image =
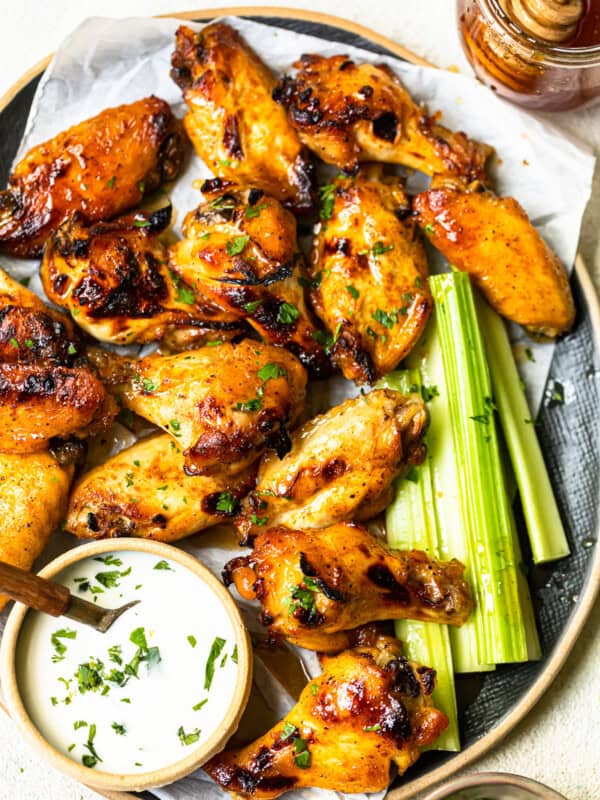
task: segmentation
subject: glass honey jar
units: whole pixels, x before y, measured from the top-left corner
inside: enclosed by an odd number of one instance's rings
[[[561,28],[548,29],[548,35],[560,41],[553,41],[534,35],[533,31],[541,31],[546,37],[546,29],[534,26],[529,32],[522,27],[517,14],[512,13],[516,7],[521,10],[528,4],[523,0],[512,3],[505,0],[457,0],[458,25],[464,50],[478,77],[501,97],[532,110],[557,111],[589,106],[600,101],[600,0],[572,0],[580,5],[580,12],[575,23],[571,17],[565,38],[561,40]],[[567,0],[529,0],[536,11],[546,3],[554,15],[552,24],[571,3]]]

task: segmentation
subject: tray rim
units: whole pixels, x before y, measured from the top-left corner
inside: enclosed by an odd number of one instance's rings
[[[487,733],[465,750],[451,757],[443,764],[389,792],[388,800],[410,800],[419,793],[433,787],[473,763],[500,743],[530,712],[556,679],[582,631],[600,592],[600,547],[596,546],[580,597],[563,632],[548,657],[547,663],[538,677],[515,706]],[[387,37],[361,24],[336,16],[320,12],[274,6],[233,6],[192,10],[155,15],[155,18],[169,18],[200,21],[222,16],[265,17],[293,19],[331,26],[360,36],[387,49],[395,55],[414,64],[432,67],[437,66]],[[600,300],[582,256],[578,252],[573,266],[589,312],[596,351],[600,352]],[[32,66],[0,97],[0,113],[32,80],[45,71],[54,54],[51,53]],[[128,793],[93,790],[109,800],[137,800],[137,796]],[[600,538],[600,522],[596,531],[596,539]],[[0,709],[8,713],[1,702]]]

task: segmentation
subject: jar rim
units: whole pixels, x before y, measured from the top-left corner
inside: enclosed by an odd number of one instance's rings
[[[536,61],[542,66],[559,66],[563,68],[573,68],[590,67],[600,65],[600,44],[583,47],[568,47],[552,45],[524,32],[508,17],[498,0],[477,0],[479,7],[487,19],[488,24],[501,29],[502,33],[510,39],[512,44],[520,48],[528,47],[535,50]]]

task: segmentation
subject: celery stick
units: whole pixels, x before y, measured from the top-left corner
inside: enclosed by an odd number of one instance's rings
[[[425,551],[432,558],[439,558],[437,524],[433,484],[429,459],[410,473],[408,477],[401,478],[396,484],[395,499],[386,511],[387,540],[390,547],[397,549],[419,549]],[[432,749],[459,752],[460,748],[453,666],[448,626],[439,624],[409,620],[402,620],[395,623],[396,636],[403,642],[405,655],[411,660],[435,668],[438,680],[433,695],[434,704],[447,715],[449,723],[448,728],[433,744]],[[417,370],[392,373],[382,380],[379,384],[406,394],[414,391],[421,392],[421,376]]]
[[[476,306],[487,352],[495,398],[510,455],[520,494],[534,562],[538,564],[569,556],[570,551],[533,422],[521,383],[504,323],[481,297],[476,296]]]
[[[429,396],[430,423],[427,434],[427,459],[433,484],[437,522],[439,553],[443,559],[456,558],[466,565],[465,576],[475,597],[477,593],[477,577],[471,568],[472,561],[469,551],[469,539],[466,535],[466,526],[463,522],[461,495],[448,401],[449,395],[446,385],[440,343],[435,320],[432,319],[420,341],[409,357],[408,362],[411,367],[418,367]],[[489,671],[495,668],[486,661],[487,652],[485,627],[481,606],[477,604],[468,621],[460,628],[450,628],[450,635],[454,668],[457,673]]]
[[[517,574],[518,566],[514,545],[512,512],[506,492],[493,411],[491,382],[469,277],[465,272],[432,276],[429,281],[436,307],[436,318],[448,395],[448,407],[455,450],[457,471],[460,477],[460,495],[463,521],[466,526],[470,564],[476,580],[476,598],[485,630],[484,642],[486,653],[478,655],[482,660],[494,664],[527,660],[527,645],[523,617],[519,598]]]

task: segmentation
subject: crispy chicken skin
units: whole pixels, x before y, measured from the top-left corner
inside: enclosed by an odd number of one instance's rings
[[[80,347],[79,338],[69,318],[44,304],[40,298],[0,269],[0,363],[30,363],[40,361],[62,364],[72,363]]]
[[[197,152],[213,173],[234,185],[244,187],[256,186],[273,196],[297,213],[309,212],[313,206],[313,169],[307,153],[287,118],[286,111],[273,101],[272,94],[277,80],[244,41],[235,29],[223,23],[215,23],[195,32],[185,26],[178,28],[172,62],[171,76],[182,92],[189,109],[183,124]]]
[[[458,561],[434,561],[421,551],[402,552],[390,550],[363,527],[354,523],[339,523],[327,528],[307,531],[272,528],[254,538],[252,555],[231,560],[225,567],[224,576],[226,583],[235,583],[243,597],[260,599],[262,610],[261,619],[272,635],[285,638],[298,646],[330,653],[348,646],[344,636],[339,634],[374,621],[390,619],[413,619],[461,626],[466,621],[473,607],[468,587],[463,578],[464,566]]]
[[[184,341],[190,337],[196,341],[202,332],[206,339],[227,338],[241,333],[240,325],[234,317],[201,298],[197,299],[191,289],[177,276],[169,273],[167,251],[159,236],[170,223],[172,207],[168,206],[153,213],[137,213],[89,226],[77,215],[64,222],[47,242],[41,268],[41,275],[45,291],[51,301],[68,309],[75,316],[78,325],[97,339],[115,344],[144,343],[163,339]]]
[[[286,453],[290,441],[285,426],[294,424],[302,410],[306,384],[306,373],[298,360],[284,349],[245,339],[237,345],[226,343],[167,357],[154,355],[138,360],[130,360],[103,352],[90,353],[103,379],[111,384],[122,405],[166,430],[184,452],[186,473],[207,475],[227,469],[232,474],[238,473],[259,456],[266,446],[272,446]]]
[[[498,197],[490,191],[466,191],[463,186],[435,179],[430,190],[413,199],[418,223],[423,227],[433,245],[458,269],[468,272],[489,303],[499,314],[521,325],[534,334],[552,338],[570,329],[573,325],[575,312],[573,299],[564,266],[541,237],[518,202],[511,197]]]
[[[35,560],[41,553],[48,541],[52,532],[64,517],[67,504],[67,497],[74,467],[60,467],[51,455],[47,453],[24,455],[0,453],[0,560],[25,570],[30,570]],[[0,594],[0,610],[4,607],[8,598]]]
[[[422,441],[428,418],[423,400],[416,396],[404,397],[395,391],[380,389],[347,401],[310,420],[291,434],[291,451],[281,460],[274,452],[266,452],[260,463],[256,488],[242,503],[242,512],[237,522],[241,532],[250,537],[264,526],[285,526],[291,528],[321,528],[346,520],[360,521],[370,519],[385,508],[391,498],[393,481],[407,465],[421,463],[426,452]]]
[[[295,77],[284,76],[272,96],[288,110],[289,119],[304,143],[323,160],[351,174],[356,172],[361,161],[378,161],[400,164],[430,174],[455,174],[468,176],[470,180],[484,179],[483,165],[493,149],[468,138],[463,132],[455,133],[438,124],[435,117],[428,117],[425,110],[414,102],[395,74],[386,65],[356,64],[344,55],[325,57],[317,55],[305,55],[293,65],[297,71]]]
[[[376,646],[351,649],[336,656],[323,656],[323,673],[306,686],[297,703],[284,719],[256,741],[238,750],[227,750],[211,759],[205,767],[210,776],[234,797],[267,800],[278,797],[288,790],[313,787],[349,793],[376,792],[388,788],[392,763],[402,775],[419,757],[421,750],[432,743],[447,727],[448,721],[445,715],[433,706],[431,696],[435,683],[435,670],[410,662],[402,656],[399,641],[381,637]]]
[[[346,378],[360,384],[373,382],[394,369],[410,351],[421,334],[429,318],[432,302],[427,282],[428,270],[427,259],[421,237],[410,214],[410,207],[400,178],[379,176],[379,167],[369,173],[361,173],[355,178],[337,178],[330,189],[331,214],[321,226],[314,240],[312,255],[312,278],[315,285],[311,292],[313,307],[328,329],[334,342],[330,353]]]
[[[215,194],[212,200],[201,205],[186,216],[183,225],[184,238],[170,248],[170,263],[173,270],[196,291],[237,319],[247,321],[267,342],[284,346],[296,355],[315,378],[327,376],[331,371],[331,365],[322,347],[314,337],[319,335],[305,299],[306,278],[303,261],[297,245],[295,218],[277,200],[256,189],[244,192]],[[208,181],[209,188],[220,185],[218,181]]]
[[[184,458],[181,450],[169,434],[162,434],[143,439],[82,476],[75,485],[71,495],[66,522],[66,530],[81,538],[99,538],[133,536],[168,542],[173,542],[233,517],[238,507],[240,498],[254,485],[255,467],[251,466],[232,477],[226,469],[209,476],[187,476],[184,470]],[[218,505],[222,493],[227,497],[226,510],[219,510]]]
[[[17,165],[9,179],[8,189],[0,194],[0,245],[15,256],[32,257],[40,255],[46,239],[68,217],[78,210],[90,222],[109,219],[138,204],[144,195],[177,175],[182,161],[184,148],[182,131],[168,104],[157,97],[151,96],[133,103],[105,110],[96,116],[74,126],[30,150]]]
[[[0,364],[0,453],[30,453],[47,449],[50,439],[74,436],[80,438],[92,435],[106,429],[118,411],[114,400],[105,390],[100,380],[86,367],[67,367],[51,364]]]

